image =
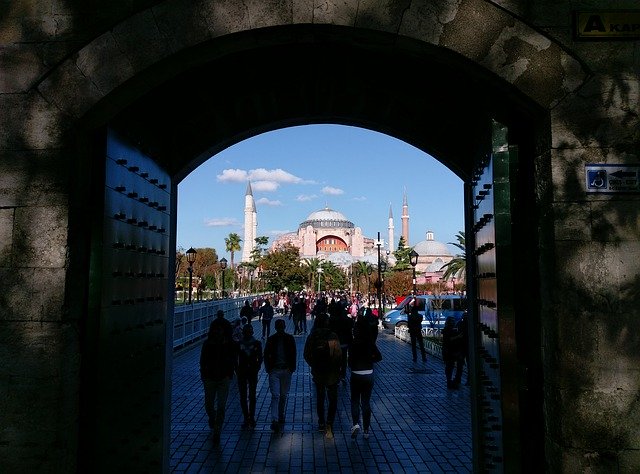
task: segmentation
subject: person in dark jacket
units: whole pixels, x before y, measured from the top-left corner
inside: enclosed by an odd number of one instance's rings
[[[456,326],[455,318],[451,316],[446,318],[444,327],[442,331],[442,355],[445,366],[445,373],[448,389],[458,389],[460,385],[464,363],[463,344],[463,339]],[[455,378],[452,378],[454,366],[456,369]]]
[[[306,306],[305,302],[301,300],[297,295],[294,299],[293,304],[291,308],[291,317],[294,323],[294,335],[302,334],[304,331],[305,335],[307,333],[306,320]]]
[[[370,432],[371,410],[370,401],[374,385],[374,363],[381,361],[382,356],[373,339],[371,327],[365,316],[361,314],[356,321],[354,328],[354,337],[349,352],[349,365],[351,372],[350,382],[351,410],[352,420],[351,437],[356,438],[360,429],[360,408],[362,408],[362,427],[365,439],[368,439]]]
[[[262,322],[262,339],[266,339],[270,336],[271,326],[271,322],[274,316],[274,311],[273,307],[270,302],[269,298],[265,298],[263,303],[259,310],[259,317]]]
[[[256,393],[258,377],[258,373],[263,361],[262,345],[260,341],[256,340],[253,336],[254,332],[251,324],[247,324],[242,328],[243,338],[239,343],[237,372],[237,380],[239,391],[240,403],[244,418],[242,429],[255,428],[256,424],[255,418],[256,398]]]
[[[224,421],[225,411],[229,390],[229,386],[235,370],[237,361],[237,345],[233,342],[231,324],[225,319],[223,310],[218,310],[216,319],[211,323],[207,339],[203,344],[200,357],[200,372],[204,387],[205,395],[205,408],[209,421],[209,426],[213,431],[213,446],[219,445],[221,432]]]
[[[422,334],[422,316],[419,312],[418,300],[414,297],[409,304],[408,327],[411,342],[412,356],[414,367],[417,361],[417,346],[419,346],[423,364],[426,364],[427,360],[426,351]]]
[[[250,300],[245,300],[244,306],[241,308],[240,313],[240,318],[245,317],[247,318],[247,322],[250,324],[254,314],[254,311],[249,301]]]
[[[329,327],[338,337],[340,341],[342,356],[340,370],[340,378],[343,383],[346,384],[346,373],[349,347],[351,345],[353,334],[352,335],[354,320],[348,316],[347,309],[342,306],[336,301],[332,308],[330,304],[330,310]]]
[[[296,368],[296,360],[297,356],[295,339],[292,335],[285,332],[285,321],[279,318],[275,323],[275,334],[268,338],[265,346],[264,355],[264,363],[266,372],[269,374],[269,386],[271,394],[271,419],[272,417],[271,429],[275,432],[280,431],[285,421],[285,409],[292,376]]]
[[[340,366],[342,358],[342,354],[339,337],[334,332],[330,330],[328,316],[324,313],[318,313],[315,318],[314,326],[304,345],[304,358],[310,367],[313,380],[316,387],[318,424],[321,431],[325,430],[325,436],[329,439],[333,439],[333,424],[337,410],[337,394],[340,375]],[[325,398],[328,398],[328,405],[327,416],[325,420]]]

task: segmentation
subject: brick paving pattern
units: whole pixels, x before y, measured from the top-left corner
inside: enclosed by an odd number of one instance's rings
[[[371,437],[365,441],[361,432],[355,440],[351,439],[349,385],[340,385],[338,412],[334,426],[334,440],[328,440],[317,428],[314,390],[309,369],[302,356],[303,347],[306,336],[297,336],[298,366],[293,376],[286,412],[286,421],[282,433],[274,434],[270,428],[270,395],[266,373],[261,369],[257,388],[256,427],[253,431],[240,429],[243,419],[236,385],[232,381],[220,446],[214,448],[203,405],[204,394],[198,368],[200,344],[176,354],[173,361],[170,468],[172,473],[341,473],[472,473],[472,453],[469,387],[462,385],[459,390],[447,390],[442,360],[429,355],[426,373],[411,373],[411,350],[409,344],[400,340],[390,331],[381,330],[377,341],[384,358],[375,368],[376,379],[371,402],[372,408]],[[256,338],[261,338],[261,327],[259,321],[253,321]],[[292,333],[294,324],[286,318],[288,332]],[[308,320],[309,331],[313,323]]]

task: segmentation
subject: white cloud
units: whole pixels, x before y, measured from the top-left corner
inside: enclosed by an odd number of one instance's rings
[[[314,194],[310,195],[305,195],[301,194],[296,197],[296,201],[301,202],[311,201],[312,200],[317,198],[318,196]]]
[[[240,182],[247,181],[247,173],[245,170],[237,169],[226,169],[221,172],[223,173],[216,176],[217,181],[226,182]]]
[[[355,201],[365,201],[368,199],[364,196],[359,196],[361,197],[356,197],[352,199]]]
[[[270,206],[281,206],[282,202],[278,200],[270,200],[264,197],[257,200],[256,203],[257,204],[265,205]]]
[[[273,235],[281,235],[293,232],[294,231],[288,230],[273,230],[269,232],[269,233]]]
[[[205,219],[205,227],[220,227],[237,226],[241,224],[234,218],[211,218],[209,219]]]
[[[326,187],[322,188],[322,193],[328,195],[341,195],[345,192],[341,189],[328,186],[324,186]]]
[[[300,178],[279,168],[273,170],[269,170],[262,168],[258,169],[250,170],[248,173],[248,178],[252,181],[272,181],[280,183],[299,184],[304,181]]]
[[[272,181],[256,181],[251,184],[253,190],[256,191],[269,192],[276,191],[280,187],[279,183]]]

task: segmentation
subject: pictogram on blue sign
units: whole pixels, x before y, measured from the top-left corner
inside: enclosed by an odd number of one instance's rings
[[[601,193],[605,194],[624,193],[640,193],[640,165],[622,164],[585,164],[586,193]]]
[[[604,170],[587,170],[587,189],[607,189],[607,172]]]

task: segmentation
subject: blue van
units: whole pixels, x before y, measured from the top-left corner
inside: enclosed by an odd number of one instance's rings
[[[466,296],[455,294],[443,294],[439,295],[417,295],[418,309],[423,318],[422,325],[423,329],[443,329],[446,317],[453,316],[456,321],[460,320],[464,312],[467,308],[467,301]],[[383,327],[387,329],[393,329],[397,327],[407,326],[407,321],[406,306],[413,297],[408,295],[396,308],[386,312],[382,320]]]

